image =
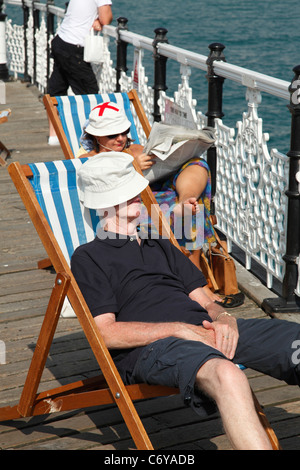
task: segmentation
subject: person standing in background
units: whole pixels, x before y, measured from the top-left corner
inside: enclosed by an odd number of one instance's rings
[[[51,53],[54,60],[54,64],[53,71],[49,80],[48,89],[49,96],[57,96],[66,95],[70,86],[74,94],[94,94],[98,93],[98,86],[96,78],[90,63],[85,62],[83,59],[85,39],[93,27],[97,31],[101,31],[103,25],[110,24],[113,18],[111,7],[111,0],[70,0],[65,16],[59,29],[51,44]],[[50,122],[49,137],[48,144],[55,145],[59,142]]]

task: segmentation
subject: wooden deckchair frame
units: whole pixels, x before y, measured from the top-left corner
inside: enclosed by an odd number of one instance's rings
[[[55,97],[51,97],[48,93],[43,98],[43,100],[49,119],[53,126],[60,143],[63,152],[66,159],[75,158],[75,155],[74,155],[64,130],[57,109],[57,101]],[[139,99],[137,92],[133,89],[127,93],[128,97],[130,101],[133,105],[136,112],[138,118],[141,124],[147,138],[150,135],[151,127],[142,105]]]
[[[52,263],[57,274],[56,279],[24,386],[18,406],[0,408],[0,422],[25,417],[48,414],[54,412],[64,411],[116,403],[128,428],[137,448],[141,450],[152,450],[153,447],[139,416],[133,404],[133,400],[137,400],[177,394],[179,389],[169,387],[140,384],[125,386],[97,327],[67,262],[51,230],[28,179],[32,174],[29,166],[16,162],[10,164],[8,168],[9,173],[19,193]],[[67,294],[101,370],[102,376],[82,380],[41,393],[37,393],[38,388],[56,329],[62,305]],[[261,421],[268,435],[274,449],[281,449],[278,440],[256,398],[253,393],[255,405]]]

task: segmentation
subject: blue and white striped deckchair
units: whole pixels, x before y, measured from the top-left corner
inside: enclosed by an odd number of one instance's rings
[[[95,210],[90,210],[83,207],[79,200],[77,189],[77,179],[76,175],[78,171],[87,158],[80,158],[61,161],[56,161],[44,163],[28,164],[33,175],[30,181],[39,204],[56,239],[66,261],[70,265],[71,256],[77,247],[94,239],[99,218]],[[76,316],[67,298],[63,306],[61,314],[64,317]]]
[[[52,98],[48,95],[44,95],[44,103],[50,120],[54,127],[66,158],[74,158],[78,153],[80,146],[80,138],[84,126],[89,116],[91,110],[100,103],[111,101],[117,103],[120,108],[125,110],[127,116],[131,123],[130,133],[130,137],[135,143],[139,143],[139,140],[136,123],[140,121],[147,135],[150,131],[150,126],[137,96],[134,90],[128,93],[116,93],[92,95],[81,95],[59,96]],[[136,110],[134,117],[131,106]]]
[[[132,401],[137,400],[178,393],[178,389],[168,387],[140,384],[125,386],[115,366],[70,269],[70,259],[75,248],[80,244],[93,239],[98,221],[95,212],[82,209],[77,192],[76,173],[87,158],[25,165],[23,167],[17,162],[11,163],[7,169],[19,193],[58,276],[51,295],[48,306],[19,404],[15,406],[0,408],[0,421],[15,419],[58,411],[65,411],[116,402],[138,450],[153,450],[152,445]],[[68,296],[105,379],[101,378],[83,380],[37,394],[38,387],[55,332],[62,303],[66,294]],[[280,448],[277,438],[254,395],[257,410],[274,449]]]
[[[43,212],[68,264],[74,251],[80,245],[95,239],[96,229],[99,219],[95,210],[89,210],[83,207],[79,200],[77,189],[77,172],[87,160],[87,158],[75,159],[42,163],[29,164],[33,176],[30,180],[39,204]]]

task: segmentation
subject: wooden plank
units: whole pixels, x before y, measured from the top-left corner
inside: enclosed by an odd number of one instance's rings
[[[19,320],[1,325],[1,331],[6,341],[10,341],[8,337],[10,334],[11,341],[17,343],[28,338],[38,339],[37,338],[42,322],[43,318],[45,312],[41,312],[39,316],[30,319],[23,317]],[[73,350],[72,345],[69,345],[68,342],[78,337],[82,338],[84,335],[77,319],[78,318],[60,318],[60,319],[55,339],[58,343],[60,340],[66,342],[66,350]],[[5,337],[5,331],[7,332]]]
[[[256,392],[256,395],[261,405],[265,407],[273,406],[295,400],[300,400],[300,392],[299,387],[295,386],[290,386],[286,385],[279,388],[272,389],[268,389],[263,391]]]
[[[12,274],[7,274],[4,276],[2,276],[3,280],[7,282],[6,278],[10,275],[16,276],[15,285],[12,285],[10,280],[8,284],[4,285],[4,282],[0,282],[0,303],[2,297],[8,296],[12,294],[15,295],[25,293],[29,291],[40,291],[51,288],[53,282],[51,278],[43,278],[39,275],[41,271],[36,271],[32,270],[29,275],[27,271],[14,273]],[[16,280],[18,274],[23,274],[27,277],[20,282]],[[34,274],[38,274],[39,276],[38,278],[34,278]],[[2,291],[5,287],[5,292]]]
[[[4,297],[0,297],[0,312],[8,312],[14,310],[16,304],[20,305],[21,301],[25,309],[28,308],[27,305],[35,302],[35,300],[39,300],[43,298],[49,299],[49,295],[51,294],[51,288],[39,290],[33,290],[25,292],[16,293],[8,294]]]

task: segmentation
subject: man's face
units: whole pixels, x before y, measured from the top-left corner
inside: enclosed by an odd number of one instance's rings
[[[132,221],[140,216],[141,212],[141,200],[140,195],[138,195],[126,202],[117,206],[116,207],[116,214],[120,221],[122,220],[128,222]]]

